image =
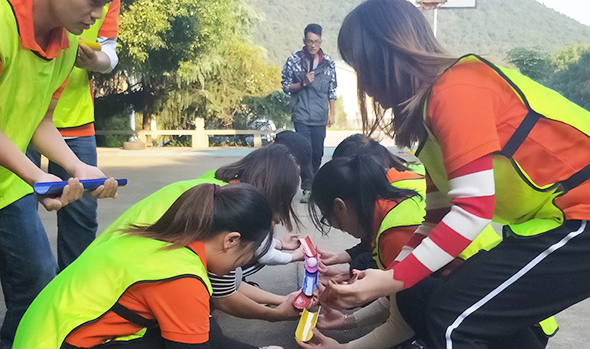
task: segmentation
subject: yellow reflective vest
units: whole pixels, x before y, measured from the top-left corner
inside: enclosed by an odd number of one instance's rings
[[[69,48],[61,51],[58,57],[51,59],[44,58],[21,45],[17,22],[11,4],[5,0],[0,0],[0,59],[2,66],[0,73],[0,128],[16,146],[24,153],[36,129],[46,114],[54,93],[61,87],[73,67],[77,53],[77,39],[75,35],[68,33]],[[0,166],[0,209],[10,204],[28,194],[32,193],[32,188],[25,182],[9,170]]]

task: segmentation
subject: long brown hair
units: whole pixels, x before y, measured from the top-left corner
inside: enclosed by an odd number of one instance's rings
[[[456,61],[455,57],[449,56],[435,38],[428,22],[416,7],[405,0],[368,0],[357,7],[345,18],[339,33],[338,40],[339,51],[343,59],[356,70],[358,79],[358,94],[364,132],[369,135],[379,127],[395,139],[397,146],[409,147],[423,139],[425,132],[422,120],[422,107],[433,85],[443,72]],[[367,112],[367,95],[373,97],[373,108],[377,118],[370,122]],[[385,112],[392,108],[394,116],[391,125],[385,118]]]
[[[255,150],[237,162],[221,167],[215,172],[215,178],[227,182],[238,180],[244,183],[248,183],[262,190],[265,194],[272,207],[275,220],[285,225],[289,231],[293,231],[293,220],[298,227],[301,223],[292,205],[293,198],[296,194],[299,181],[299,170],[296,162],[286,146],[278,144],[273,144]]]
[[[131,225],[123,231],[132,235],[164,241],[171,243],[168,248],[184,247],[195,241],[202,241],[207,240],[223,232],[237,232],[241,234],[240,241],[245,242],[255,242],[258,247],[271,232],[272,211],[268,202],[263,194],[256,188],[248,184],[239,183],[221,187],[214,184],[200,184],[184,192],[171,206],[158,221],[148,226]]]

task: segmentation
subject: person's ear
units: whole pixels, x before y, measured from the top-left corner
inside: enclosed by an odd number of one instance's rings
[[[241,234],[238,232],[230,232],[226,234],[225,235],[223,239],[223,246],[226,251],[234,247],[239,246],[240,242]]]
[[[341,198],[337,197],[333,200],[333,214],[340,215],[345,214],[347,210],[347,207],[345,202]]]

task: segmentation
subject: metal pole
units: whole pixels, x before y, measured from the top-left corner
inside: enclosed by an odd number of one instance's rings
[[[437,34],[437,18],[438,8],[434,8],[433,13],[434,11],[433,28],[434,35],[436,38]]]

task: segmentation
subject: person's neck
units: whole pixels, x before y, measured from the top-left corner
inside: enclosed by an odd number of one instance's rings
[[[32,11],[35,39],[37,43],[43,50],[47,49],[50,39],[52,30],[58,27],[57,22],[53,15],[53,12],[49,5],[49,1],[45,0],[33,0]]]
[[[317,60],[319,57],[319,51],[315,54],[312,55],[312,54],[308,52],[310,51],[305,50],[306,56],[312,58],[313,60]]]

